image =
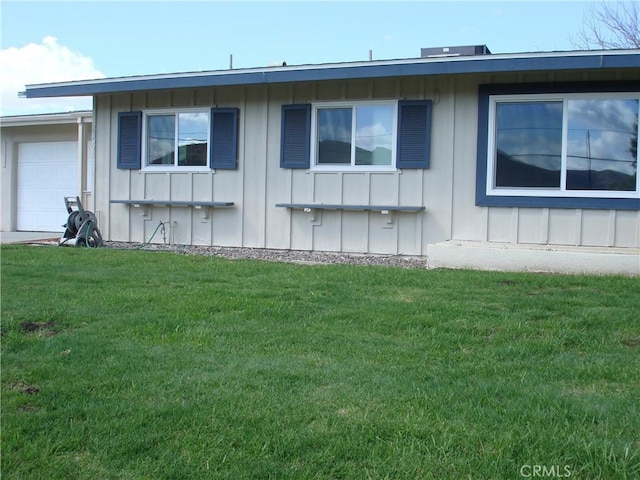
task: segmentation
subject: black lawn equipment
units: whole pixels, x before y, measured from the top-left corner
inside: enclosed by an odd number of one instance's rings
[[[79,197],[65,197],[64,200],[66,208],[69,214],[67,222],[64,226],[66,229],[59,241],[59,246],[83,246],[95,248],[102,246],[103,242],[101,234],[97,226],[97,219],[93,212],[84,210]]]

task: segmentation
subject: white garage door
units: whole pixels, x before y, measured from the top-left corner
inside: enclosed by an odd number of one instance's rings
[[[64,201],[65,196],[77,196],[79,191],[78,184],[77,142],[40,142],[38,143],[21,143],[18,148],[17,197],[17,229],[21,231],[29,231],[62,232],[68,216]]]

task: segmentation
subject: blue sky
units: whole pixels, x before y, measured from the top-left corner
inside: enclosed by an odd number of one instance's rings
[[[284,61],[289,65],[367,60],[371,49],[375,60],[418,57],[422,47],[487,44],[492,53],[573,50],[571,39],[580,29],[588,2],[573,1],[501,2],[477,1],[437,1],[275,2],[265,1],[127,2],[123,1],[41,2],[3,0],[0,4],[1,24],[0,81],[3,85],[2,114],[6,115],[75,108],[75,104],[70,104],[14,99],[18,90],[30,83],[44,83],[77,79],[220,69],[228,68],[231,53],[234,68],[264,66]]]

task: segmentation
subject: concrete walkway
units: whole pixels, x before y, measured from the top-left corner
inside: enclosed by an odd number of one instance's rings
[[[17,232],[0,232],[0,243],[3,244],[26,243],[31,243],[46,240],[50,240],[52,239],[57,240],[61,237],[63,232]]]

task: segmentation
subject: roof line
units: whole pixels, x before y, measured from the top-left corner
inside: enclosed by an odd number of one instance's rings
[[[91,110],[83,110],[81,111],[58,112],[52,113],[24,114],[25,115],[8,115],[0,117],[0,126],[5,127],[28,126],[46,124],[74,124],[79,122],[84,122],[91,121],[93,113]]]
[[[484,73],[554,70],[629,68],[640,68],[640,49],[624,50],[521,53],[450,57],[436,57],[390,60],[367,61],[289,66],[264,67],[119,77],[44,84],[26,85],[26,98],[65,96],[78,96],[147,90],[261,84],[287,83],[305,81],[337,80],[399,76]]]

